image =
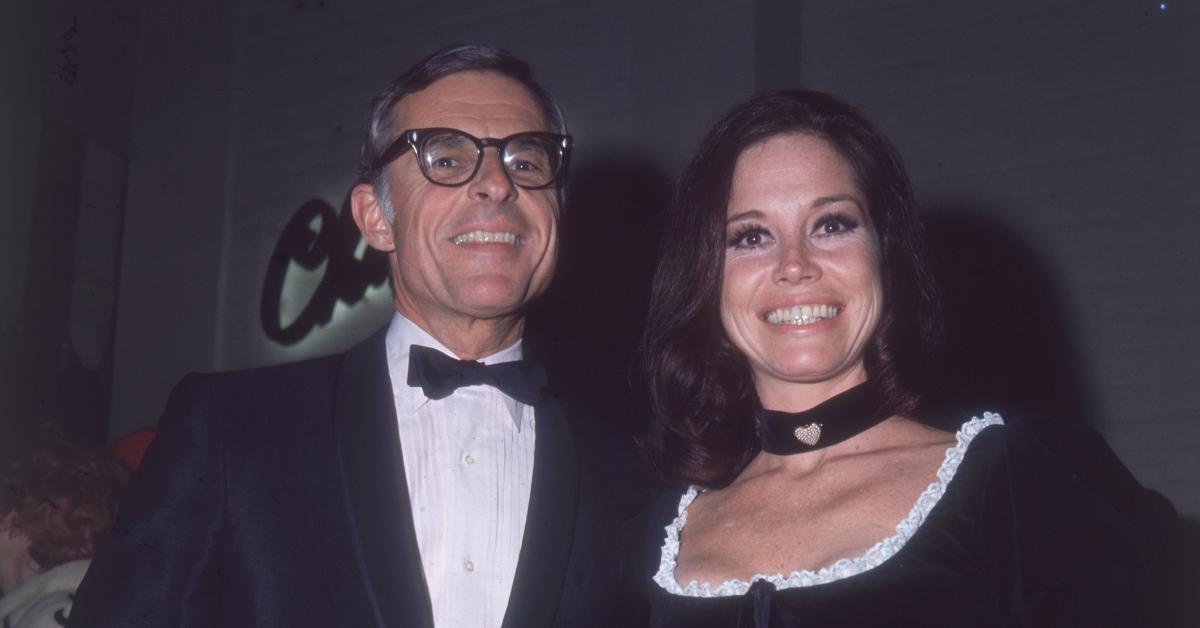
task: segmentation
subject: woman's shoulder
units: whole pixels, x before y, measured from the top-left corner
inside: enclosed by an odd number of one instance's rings
[[[1179,527],[1175,510],[1163,496],[1141,485],[1097,431],[1089,426],[1040,415],[1014,414],[1004,416],[1003,424],[980,432],[964,464],[974,479],[965,499],[974,502],[978,534],[995,580],[1010,588],[1003,593],[1014,602],[1016,613],[1028,617],[1058,617],[1087,608],[1104,609],[1118,625],[1137,625],[1164,584],[1165,570]]]
[[[1103,438],[1094,428],[1082,423],[1069,421],[1046,415],[1027,413],[999,412],[985,411],[974,415],[962,422],[961,430],[968,430],[973,425],[982,423],[981,428],[996,425],[1001,427],[989,433],[1006,444],[1021,446],[1038,442],[1054,446],[1059,445],[1068,445],[1067,449],[1072,450],[1081,448],[1090,449],[1094,452],[1100,448],[1106,448]]]
[[[988,412],[983,414],[984,424],[977,417],[967,421],[960,432],[972,431],[976,433],[968,458],[989,466],[994,479],[1004,479],[1012,488],[1020,488],[1025,481],[1034,486],[1066,488],[1122,501],[1132,499],[1163,503],[1170,508],[1162,497],[1141,485],[1097,430],[1087,425],[1038,414],[997,414]]]

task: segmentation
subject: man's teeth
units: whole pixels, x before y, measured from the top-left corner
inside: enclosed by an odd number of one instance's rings
[[[767,316],[767,322],[775,324],[806,325],[822,319],[830,319],[836,317],[840,310],[837,306],[827,305],[806,305],[781,308],[771,311]]]
[[[517,238],[514,233],[502,232],[492,232],[480,230],[461,234],[453,237],[451,241],[457,245],[476,242],[487,243],[503,243],[514,245],[517,243]]]

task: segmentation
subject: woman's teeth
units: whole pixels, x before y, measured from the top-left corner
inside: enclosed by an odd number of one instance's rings
[[[822,319],[832,319],[840,312],[840,307],[829,305],[805,305],[781,308],[771,311],[766,317],[768,322],[772,324],[807,325]]]
[[[514,233],[502,232],[474,231],[454,236],[451,241],[458,246],[467,243],[503,243],[513,245],[517,244],[517,238]]]

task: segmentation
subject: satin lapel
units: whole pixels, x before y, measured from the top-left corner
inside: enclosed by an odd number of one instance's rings
[[[512,591],[502,628],[534,628],[551,626],[560,600],[574,534],[578,495],[578,464],[572,431],[557,401],[551,399],[536,407],[536,429],[534,467],[529,510]]]
[[[356,547],[362,576],[381,626],[433,627],[432,612],[413,524],[385,351],[385,328],[347,353],[341,368],[335,404],[335,430],[346,504],[356,535]]]

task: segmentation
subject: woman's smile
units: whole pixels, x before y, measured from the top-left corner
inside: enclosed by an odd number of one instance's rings
[[[764,318],[768,323],[780,325],[809,326],[823,320],[835,319],[841,309],[838,305],[820,304],[814,305],[797,305],[789,307],[782,307],[769,311]]]

